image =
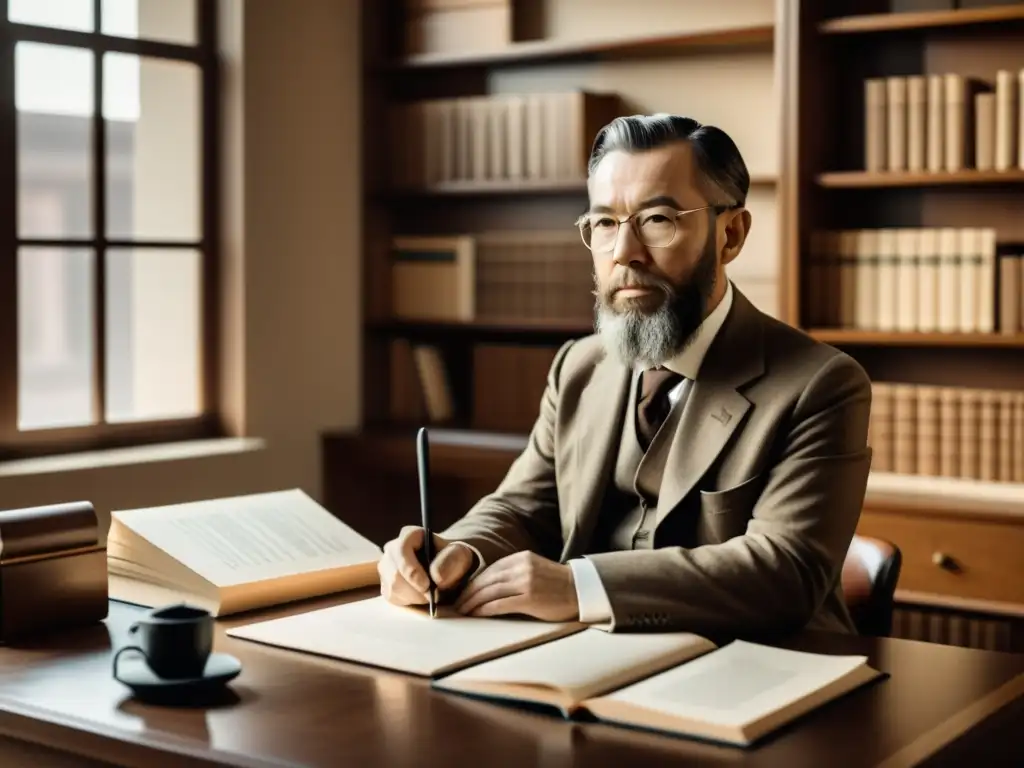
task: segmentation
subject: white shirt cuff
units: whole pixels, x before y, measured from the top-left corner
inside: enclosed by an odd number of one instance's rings
[[[597,570],[593,563],[586,559],[573,559],[568,562],[573,574],[579,609],[579,619],[580,623],[594,624],[610,622],[612,614],[610,602]]]

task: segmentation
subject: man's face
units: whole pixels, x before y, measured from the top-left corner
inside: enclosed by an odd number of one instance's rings
[[[682,142],[643,152],[611,152],[603,158],[589,180],[590,214],[594,245],[615,238],[609,251],[594,247],[597,327],[611,349],[627,364],[658,365],[684,348],[712,306],[724,295],[724,263],[735,256],[735,219],[741,220],[740,247],[750,214],[730,211],[717,218],[710,209],[678,214],[722,201],[708,201],[699,189],[697,171],[689,144]],[[643,240],[629,223],[620,225],[616,236],[614,222],[630,215],[646,235]]]

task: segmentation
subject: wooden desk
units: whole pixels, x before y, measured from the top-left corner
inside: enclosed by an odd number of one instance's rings
[[[49,745],[66,756],[13,760],[0,740],[0,765],[65,766],[295,766],[364,767],[494,765],[529,766],[656,764],[660,765],[839,766],[912,765],[932,754],[930,765],[1024,765],[1024,742],[1018,730],[1024,716],[1024,656],[906,641],[820,635],[801,637],[787,645],[832,653],[864,653],[893,677],[854,693],[804,718],[751,752],[594,724],[571,724],[557,718],[433,691],[420,679],[266,647],[225,637],[223,627],[257,617],[223,621],[214,647],[237,655],[245,665],[228,701],[202,709],[175,709],[141,705],[110,675],[112,650],[125,642],[125,631],[139,609],[113,602],[107,624],[27,649],[0,649],[0,736]],[[260,614],[259,619],[368,595],[364,592],[344,598],[319,601]]]

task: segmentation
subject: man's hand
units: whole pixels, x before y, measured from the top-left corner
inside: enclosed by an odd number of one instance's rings
[[[481,617],[508,614],[522,614],[548,621],[570,621],[578,619],[579,609],[571,567],[551,561],[528,551],[521,551],[498,560],[470,581],[455,604],[455,608],[463,614]]]
[[[426,572],[416,554],[423,547],[424,531],[420,526],[405,526],[398,537],[386,543],[383,548],[383,555],[377,563],[382,596],[390,602],[399,605],[411,605],[426,604],[429,585]],[[456,542],[451,542],[434,534],[434,558],[429,570],[439,593],[456,585],[475,567],[475,557],[471,549]]]

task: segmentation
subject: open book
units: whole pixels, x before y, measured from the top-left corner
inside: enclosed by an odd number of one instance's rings
[[[376,566],[382,549],[343,523],[299,489],[157,507],[113,512],[107,545],[109,594],[114,599],[149,607],[185,600],[220,616],[370,585],[378,582]]]
[[[863,657],[820,655],[737,641],[720,648],[705,638],[689,633],[610,633],[575,623],[549,623],[517,618],[468,618],[446,610],[433,620],[423,609],[394,606],[379,597],[230,628],[228,636],[432,678],[431,685],[437,689],[481,698],[552,708],[568,718],[578,717],[746,746],[793,719],[880,676]]]

